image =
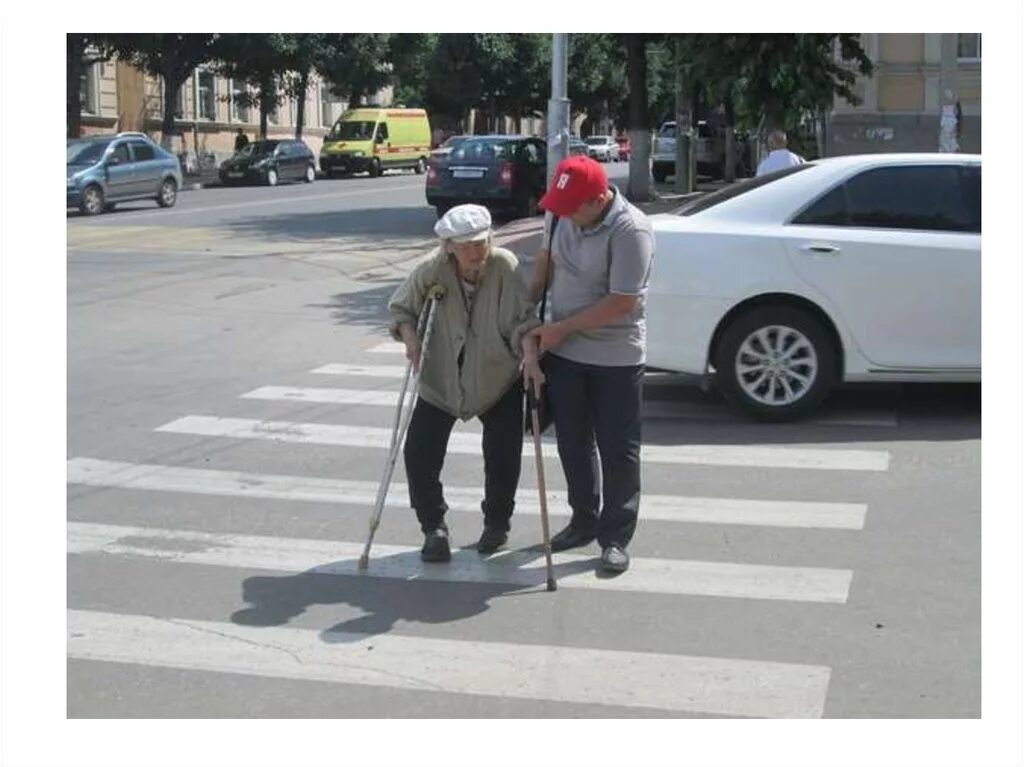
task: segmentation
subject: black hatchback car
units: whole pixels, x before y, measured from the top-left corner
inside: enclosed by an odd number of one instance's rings
[[[511,211],[520,216],[529,217],[537,214],[537,204],[545,191],[546,179],[546,147],[542,139],[520,136],[492,135],[467,137],[447,155],[432,157],[428,166],[426,182],[426,197],[428,204],[434,206],[439,217],[453,206],[466,203],[477,203],[490,208]]]
[[[263,140],[250,143],[221,164],[219,171],[220,180],[223,184],[254,182],[275,186],[279,181],[292,180],[301,180],[311,184],[316,179],[316,162],[314,154],[303,141],[289,139]]]

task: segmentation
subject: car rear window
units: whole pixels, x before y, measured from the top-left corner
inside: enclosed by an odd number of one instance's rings
[[[719,204],[737,197],[785,177],[812,167],[811,164],[806,163],[776,171],[754,178],[745,180],[725,187],[717,191],[704,195],[674,211],[673,215],[688,216],[705,211]]]
[[[454,148],[450,156],[453,161],[478,161],[485,162],[500,159],[511,158],[515,152],[516,142],[508,139],[496,140],[477,139],[468,140]]]

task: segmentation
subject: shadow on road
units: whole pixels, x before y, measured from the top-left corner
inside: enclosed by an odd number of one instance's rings
[[[371,559],[369,576],[325,573],[322,567],[294,575],[277,577],[257,576],[244,580],[242,598],[249,606],[232,613],[231,620],[235,624],[260,627],[283,626],[315,605],[349,605],[363,611],[363,615],[333,625],[321,631],[321,640],[332,643],[359,641],[369,635],[380,635],[392,631],[399,622],[431,624],[452,623],[486,612],[492,599],[515,594],[544,593],[544,569],[536,569],[537,583],[533,585],[430,580],[431,572],[441,575],[458,566],[458,559],[478,556],[473,550],[455,550],[451,564],[422,564],[417,550]],[[593,570],[597,559],[556,565],[556,577]],[[544,557],[540,547],[516,550],[516,556],[526,555],[524,565]],[[402,571],[402,578],[376,577],[372,573],[386,572],[390,569]]]
[[[220,227],[237,233],[240,237],[290,241],[308,241],[352,237],[361,238],[379,236],[384,239],[409,238],[428,240],[434,237],[433,229],[436,219],[434,210],[424,206],[406,207],[347,209],[330,212],[284,213],[245,217],[221,222]]]
[[[308,304],[309,308],[329,309],[331,318],[341,325],[349,325],[370,326],[384,330],[390,321],[390,317],[387,307],[390,298],[400,283],[400,280],[389,279],[382,281],[379,285],[366,290],[335,294],[330,297],[327,303],[319,304]]]

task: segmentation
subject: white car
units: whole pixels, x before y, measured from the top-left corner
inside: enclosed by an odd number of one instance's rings
[[[619,146],[612,136],[590,136],[584,140],[587,146],[587,152],[590,157],[603,162],[618,161],[619,153]]]
[[[744,412],[769,421],[798,418],[816,407],[837,382],[974,382],[981,378],[981,156],[957,154],[881,154],[825,159],[744,181],[703,197],[670,214],[652,216],[656,245],[647,301],[648,366],[713,378],[728,401]]]

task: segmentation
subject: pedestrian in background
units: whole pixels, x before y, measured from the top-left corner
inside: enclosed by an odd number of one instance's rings
[[[234,143],[234,151],[239,152],[249,144],[249,140],[247,136],[240,127],[238,128]]]
[[[442,241],[395,292],[389,303],[392,336],[406,345],[406,355],[420,375],[419,393],[403,449],[411,503],[425,537],[420,558],[431,563],[451,560],[450,543],[444,517],[447,509],[440,477],[454,420],[478,417],[483,425],[482,449],[484,460],[485,482],[483,503],[484,527],[477,546],[480,554],[491,554],[507,542],[521,468],[523,433],[523,392],[520,369],[528,385],[542,385],[544,378],[538,363],[536,342],[527,332],[540,324],[526,287],[516,272],[517,259],[510,251],[492,245],[490,213],[482,206],[469,204],[452,208],[436,223],[435,232]],[[419,369],[421,349],[415,328],[429,288],[437,283],[444,289],[444,296],[437,308],[424,369]]]
[[[805,163],[804,158],[788,150],[787,146],[788,142],[786,133],[782,130],[773,130],[768,137],[767,143],[770,151],[768,156],[758,165],[756,175],[761,176],[771,172]]]
[[[629,567],[628,547],[636,529],[641,491],[640,473],[642,381],[646,352],[645,302],[654,250],[653,230],[645,214],[626,200],[619,190],[609,184],[603,165],[586,156],[573,156],[560,163],[540,206],[560,217],[549,252],[539,253],[531,294],[537,301],[548,274],[552,321],[531,332],[538,340],[557,437],[558,450],[568,486],[568,499],[572,514],[570,524],[552,538],[552,550],[560,551],[588,544],[596,538],[602,549],[601,569],[622,573]]]

